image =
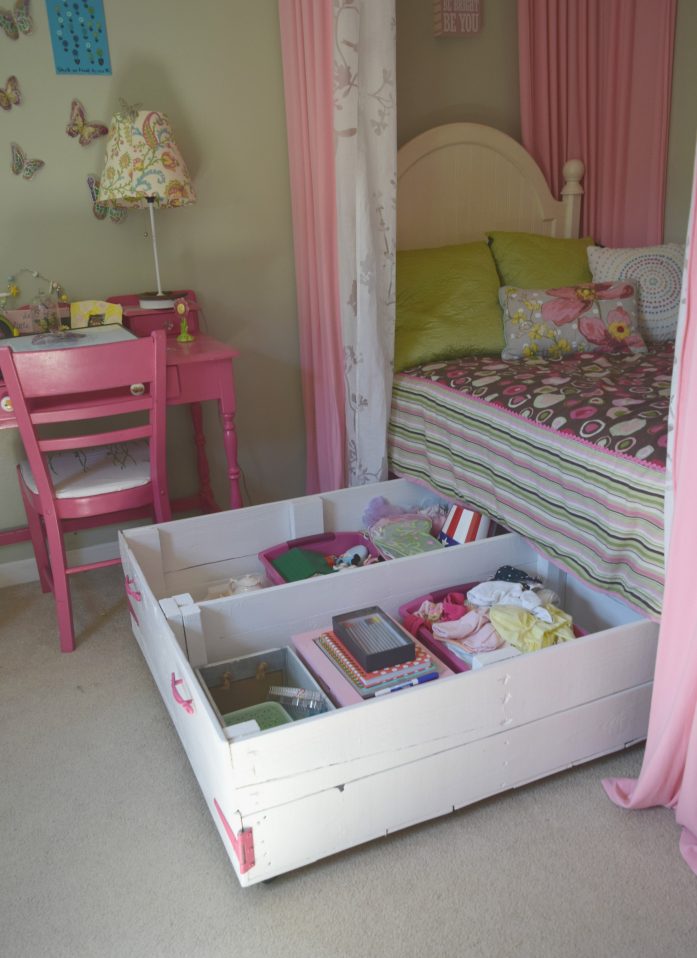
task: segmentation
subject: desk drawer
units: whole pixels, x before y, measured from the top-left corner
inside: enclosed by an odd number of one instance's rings
[[[121,534],[122,559],[145,610],[136,635],[192,765],[241,884],[248,885],[298,867],[345,848],[435,816],[642,739],[646,732],[658,628],[615,600],[560,572],[519,535],[506,535],[352,571],[206,602],[190,592],[172,598],[172,589],[192,580],[193,568],[230,568],[244,556],[229,557],[254,541],[267,513],[248,510],[131,531]],[[502,564],[512,564],[541,575],[562,595],[562,603],[587,635],[580,639],[471,672],[455,675],[239,739],[221,725],[197,683],[194,668],[290,643],[291,634],[329,626],[332,615],[376,604],[392,615],[411,597],[449,585],[488,578]],[[297,499],[295,511],[286,503],[270,504],[266,534],[286,538],[283,517],[310,520],[311,502]],[[376,487],[333,494],[314,509],[341,519]],[[415,492],[402,485],[382,484],[400,497]],[[217,536],[207,523],[211,518],[219,523]],[[232,535],[231,515],[238,535]]]
[[[129,305],[124,311],[123,324],[137,336],[141,337],[148,336],[153,330],[165,329],[168,335],[174,337],[180,332],[180,321],[173,309],[141,310]],[[189,331],[195,335],[199,330],[198,305],[190,302],[187,320]]]

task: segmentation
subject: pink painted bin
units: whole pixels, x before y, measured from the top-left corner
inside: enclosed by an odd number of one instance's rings
[[[286,581],[274,566],[272,560],[293,548],[301,548],[323,555],[340,555],[352,547],[362,545],[366,547],[370,556],[379,557],[379,552],[369,539],[361,532],[352,531],[350,532],[330,532],[307,536],[281,543],[259,553],[259,558],[265,570],[268,579],[275,584],[282,584]]]
[[[421,625],[414,634],[425,647],[442,661],[454,672],[458,673],[471,670],[469,664],[450,651],[445,645],[434,638],[430,628]],[[454,586],[421,596],[399,607],[399,616],[403,625],[408,628],[405,619],[416,614],[421,605],[424,601],[441,602],[449,593],[457,592],[466,594],[469,589],[473,588],[478,582],[473,582],[463,585]]]
[[[442,643],[435,639],[430,629],[423,625],[416,630],[415,636],[430,652],[441,660],[454,672],[458,673],[470,670],[470,665],[453,653]],[[416,613],[424,601],[440,602],[450,593],[457,592],[466,594],[468,590],[476,586],[479,582],[471,582],[466,584],[454,586],[421,596],[399,607],[399,616],[403,625],[408,628],[406,619]],[[576,637],[581,637],[587,633],[574,623],[573,630]]]

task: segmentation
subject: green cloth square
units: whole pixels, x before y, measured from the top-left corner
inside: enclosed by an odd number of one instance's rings
[[[333,571],[331,566],[325,561],[325,557],[320,553],[297,547],[293,547],[271,560],[272,565],[287,582],[303,580],[318,574],[327,574]]]

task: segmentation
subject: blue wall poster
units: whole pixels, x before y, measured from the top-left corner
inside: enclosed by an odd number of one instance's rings
[[[111,74],[111,68],[103,0],[46,0],[49,28],[51,36],[56,73],[61,74]]]

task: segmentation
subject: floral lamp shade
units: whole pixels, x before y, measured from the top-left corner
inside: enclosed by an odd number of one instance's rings
[[[104,168],[99,189],[98,202],[114,206],[132,208],[183,206],[195,202],[196,196],[187,168],[175,142],[169,120],[165,114],[149,111],[116,113],[110,125]]]

